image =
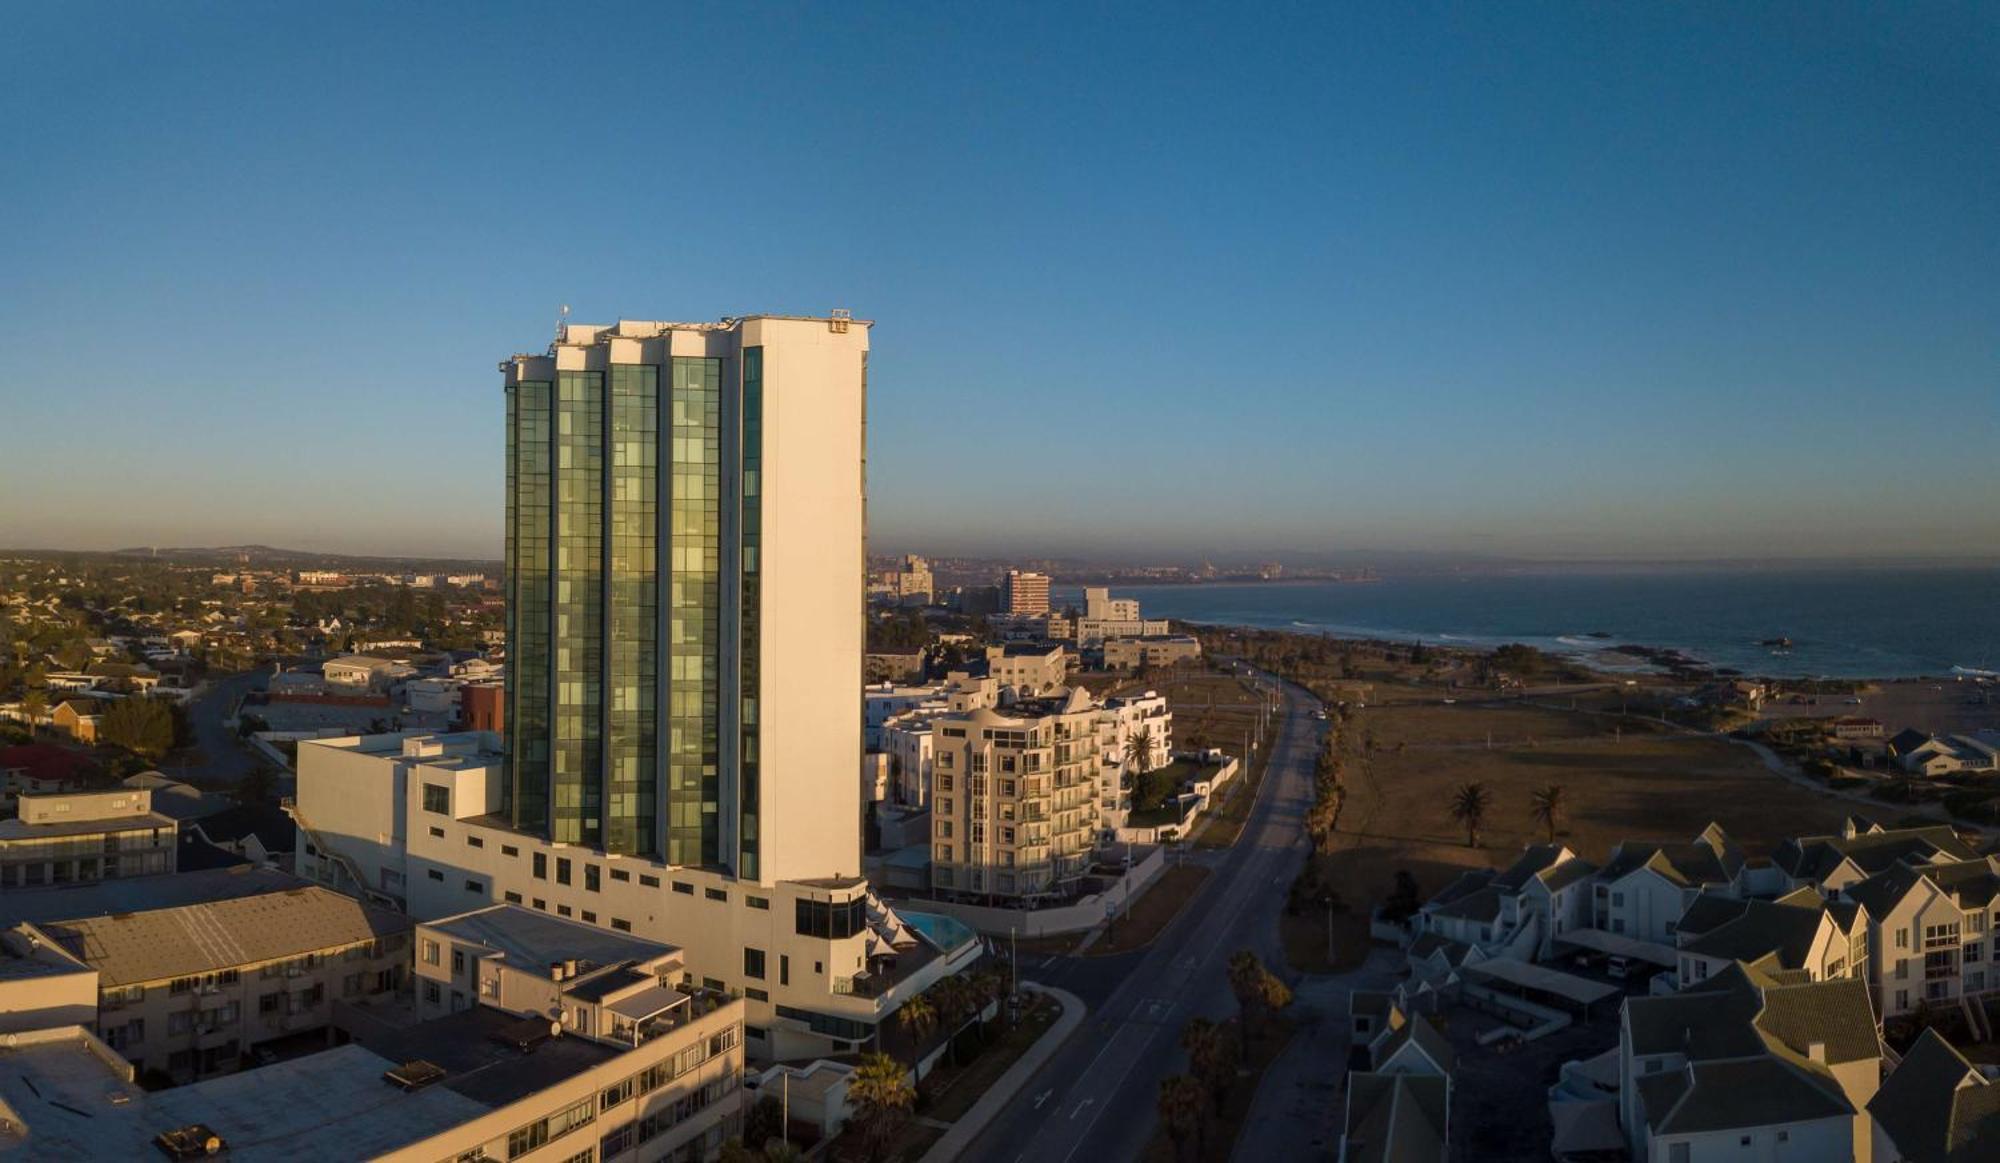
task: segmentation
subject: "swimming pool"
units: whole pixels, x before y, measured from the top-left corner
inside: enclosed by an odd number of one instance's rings
[[[900,910],[896,914],[906,924],[947,954],[951,953],[976,940],[976,934],[967,926],[955,918],[946,915]]]

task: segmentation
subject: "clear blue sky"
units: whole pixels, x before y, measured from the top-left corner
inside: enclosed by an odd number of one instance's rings
[[[0,49],[0,544],[97,546],[258,541],[344,551],[497,554],[502,503],[499,358],[545,345],[560,303],[584,321],[850,309],[875,321],[870,458],[876,547],[1178,557],[1375,548],[1542,554],[1993,553],[2000,550],[2000,8],[1989,4],[1290,6],[740,6],[63,4],[16,6]]]

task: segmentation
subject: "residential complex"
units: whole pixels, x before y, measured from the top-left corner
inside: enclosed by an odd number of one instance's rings
[[[1078,687],[1051,695],[935,717],[932,867],[932,884],[936,889],[1007,898],[1028,898],[1059,893],[1084,876],[1096,841],[1101,741],[1098,704]]]
[[[1975,1038],[1991,1028],[1987,999],[2000,991],[2000,967],[1992,948],[2000,911],[2000,857],[1979,855],[1948,825],[1890,828],[1851,817],[1838,833],[1785,840],[1769,860],[1753,860],[1716,824],[1685,843],[1622,843],[1600,867],[1559,844],[1531,844],[1507,870],[1465,872],[1420,906],[1407,922],[1407,976],[1380,1005],[1355,1003],[1356,1030],[1379,1031],[1383,1006],[1423,1009],[1460,1002],[1504,1018],[1530,1040],[1565,1027],[1624,992],[1617,1049],[1565,1064],[1549,1098],[1557,1158],[1619,1150],[1653,1163],[1695,1163],[1751,1157],[1774,1160],[1974,1159],[1985,1155],[1938,1148],[1944,1138],[1991,1147],[2000,1137],[2000,1090],[1941,1039],[1926,1033],[1900,1065],[1883,1044],[1884,1021],[1912,1032],[1939,1015],[1960,1020]],[[1930,1113],[1912,1117],[1903,1104],[1921,1102]],[[1594,975],[1573,971],[1582,964],[1609,967]]]

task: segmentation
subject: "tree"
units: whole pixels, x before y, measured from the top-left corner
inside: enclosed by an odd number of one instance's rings
[[[902,1029],[912,1039],[912,1057],[913,1063],[919,1056],[923,1038],[936,1026],[938,1018],[937,1010],[927,993],[921,993],[906,1001],[897,1011],[897,1020]]]
[[[1188,1053],[1193,1074],[1208,1090],[1217,1114],[1220,1114],[1231,1084],[1234,1080],[1236,1061],[1234,1040],[1226,1037],[1221,1029],[1205,1018],[1195,1017],[1188,1022],[1182,1031],[1181,1046]]]
[[[136,697],[116,700],[105,713],[101,734],[105,741],[151,759],[157,759],[172,749],[175,739],[175,727],[173,715],[166,703],[149,698]]]
[[[1125,757],[1130,771],[1133,776],[1143,775],[1150,769],[1153,746],[1153,737],[1150,727],[1141,726],[1127,741],[1125,749]]]
[[[29,688],[22,698],[22,710],[29,716],[30,726],[39,725],[41,718],[48,710],[48,700],[45,691],[40,688]]]
[[[1468,847],[1479,847],[1479,832],[1491,802],[1491,793],[1482,782],[1473,781],[1460,785],[1453,794],[1450,803],[1450,816],[1466,828]]]
[[[784,1132],[784,1111],[782,1102],[777,1096],[766,1094],[758,1099],[746,1114],[743,1131],[743,1141],[754,1150],[762,1146],[767,1151],[773,1140],[781,1140]]]
[[[1290,1004],[1292,997],[1289,987],[1266,968],[1252,950],[1242,950],[1232,955],[1228,967],[1229,982],[1239,1006],[1245,1040],[1261,1031],[1268,1017]]]
[[[909,1082],[907,1069],[887,1054],[871,1052],[863,1056],[850,1081],[847,1098],[854,1108],[857,1122],[870,1159],[879,1158],[884,1148],[891,1142],[914,1105],[916,1094]]]
[[[1531,799],[1533,819],[1545,827],[1548,841],[1552,845],[1566,807],[1566,793],[1564,785],[1552,783],[1534,790]]]
[[[1200,1082],[1184,1073],[1162,1078],[1157,1104],[1158,1114],[1174,1145],[1177,1158],[1183,1154],[1191,1137],[1197,1154],[1204,1148],[1202,1141],[1206,1116],[1206,1097]]]

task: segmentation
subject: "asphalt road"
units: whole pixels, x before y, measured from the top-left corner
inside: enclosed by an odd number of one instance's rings
[[[189,723],[196,739],[191,755],[172,757],[178,762],[160,765],[162,773],[176,779],[239,782],[264,762],[240,745],[235,733],[223,726],[223,721],[236,700],[250,691],[266,689],[270,671],[265,667],[232,675],[213,681],[188,707]]]
[[[1235,1011],[1226,976],[1227,959],[1238,950],[1252,948],[1276,971],[1282,971],[1276,924],[1287,886],[1304,859],[1301,819],[1311,793],[1311,769],[1321,725],[1310,713],[1319,705],[1297,688],[1281,687],[1287,710],[1256,806],[1239,842],[1222,856],[1198,895],[1149,948],[1128,958],[1060,958],[1042,968],[1022,964],[1022,978],[1049,982],[1082,996],[1092,1009],[1085,1023],[961,1157],[983,1163],[1111,1163],[1138,1158],[1154,1131],[1159,1081],[1187,1067],[1178,1042],[1182,1026],[1193,1015],[1221,1020]]]

